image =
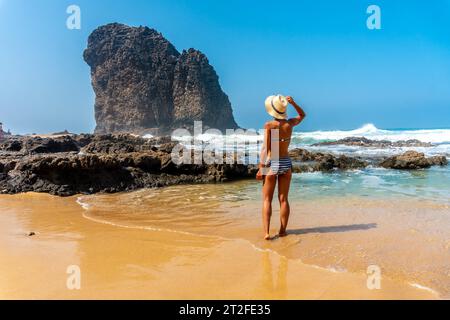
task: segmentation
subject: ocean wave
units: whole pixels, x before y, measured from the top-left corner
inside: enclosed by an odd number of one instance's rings
[[[402,130],[386,130],[377,128],[374,124],[368,123],[359,128],[352,130],[334,130],[328,131],[294,132],[292,138],[292,145],[309,145],[320,142],[333,141],[350,137],[364,137],[369,139],[378,141],[382,140],[395,141],[416,139],[423,142],[427,142],[437,144],[450,144],[450,129],[424,129],[414,130],[410,129]],[[250,129],[248,130],[240,130],[236,131],[232,134],[224,135],[206,132],[195,137],[197,141],[204,142],[213,145],[221,146],[244,142],[249,143],[255,143],[263,141],[263,130],[258,131]],[[173,136],[173,139],[182,142],[192,142],[193,136]]]
[[[384,140],[395,141],[415,139],[425,142],[440,144],[450,144],[450,129],[425,129],[413,130],[409,129],[405,130],[386,130],[377,128],[375,125],[370,123],[371,124],[366,124],[357,129],[344,131],[345,130],[325,131],[299,132],[294,133],[295,138],[303,140],[303,143],[308,142],[312,144],[313,143],[328,141],[334,141],[348,137],[364,137],[373,140]]]
[[[306,148],[312,151],[320,151],[357,156],[367,157],[378,156],[388,156],[402,153],[406,151],[413,150],[425,153],[425,156],[444,155],[450,158],[450,129],[387,130],[378,128],[373,124],[370,123],[353,130],[343,130],[300,132],[294,132],[291,141],[290,148]],[[253,157],[259,154],[264,135],[262,130],[257,131],[252,129],[247,130],[239,129],[228,135],[223,135],[212,132],[206,132],[195,137],[190,135],[184,136],[173,136],[172,139],[183,144],[189,149],[200,150],[204,148],[226,152],[246,152]],[[371,148],[356,146],[337,145],[321,146],[313,146],[313,144],[338,140],[348,137],[364,137],[368,139],[379,141],[386,140],[394,142],[402,140],[410,140],[415,139],[423,142],[432,143],[433,147],[399,147]]]

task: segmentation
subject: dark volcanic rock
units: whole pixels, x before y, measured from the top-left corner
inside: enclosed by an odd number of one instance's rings
[[[329,171],[338,169],[343,170],[359,169],[364,168],[368,166],[368,162],[360,159],[350,157],[343,155],[336,156],[329,153],[313,152],[303,149],[294,149],[290,151],[290,156],[294,163],[293,166],[293,172]]]
[[[79,193],[116,192],[148,187],[158,187],[184,183],[197,183],[222,182],[253,177],[257,172],[256,166],[250,166],[238,164],[185,164],[177,165],[172,162],[171,152],[175,143],[160,138],[162,145],[154,145],[151,140],[125,134],[117,135],[100,135],[77,137],[69,137],[71,139],[27,137],[22,139],[35,149],[46,146],[54,146],[56,141],[73,142],[81,152],[59,152],[60,148],[49,147],[45,150],[52,150],[52,153],[27,152],[9,152],[3,151],[0,155],[0,193],[15,193],[32,191],[67,196]],[[82,141],[83,147],[79,146],[78,141]]]
[[[335,141],[324,142],[313,144],[313,146],[319,146],[342,145],[352,146],[369,147],[383,148],[394,147],[429,147],[434,146],[430,143],[422,142],[416,139],[395,141],[381,140],[371,140],[364,137],[349,137]]]
[[[447,160],[445,156],[437,156],[426,158],[424,154],[419,152],[413,151],[408,151],[400,155],[390,157],[386,159],[379,164],[380,166],[385,168],[400,169],[415,169],[428,168],[434,165],[447,165]]]
[[[89,36],[87,48],[84,53],[84,58],[91,68],[92,85],[96,96],[95,105],[96,133],[132,132],[137,133],[164,133],[178,127],[191,127],[194,120],[203,120],[205,126],[216,127],[220,129],[237,127],[232,115],[231,105],[220,87],[217,75],[203,54],[192,49],[181,54],[158,31],[144,27],[132,27],[115,23],[99,27]]]
[[[52,153],[63,152],[78,151],[79,149],[78,145],[71,136],[61,136],[63,137],[47,138],[42,138],[38,137],[34,138],[30,138],[25,140],[21,151],[31,153]]]
[[[173,89],[173,99],[174,103],[173,118],[173,127],[193,126],[193,120],[202,120],[205,126],[222,130],[229,128],[237,128],[237,125],[233,117],[231,105],[227,96],[220,87],[218,77],[215,71],[204,54],[194,49],[190,49],[183,52],[178,60],[175,70]]]
[[[94,135],[90,140],[88,144],[82,148],[82,152],[89,153],[128,153],[133,152],[144,151],[147,140],[141,137],[127,134],[108,134],[106,135]],[[146,149],[149,150],[150,146]]]
[[[22,141],[18,139],[7,139],[7,140],[1,143],[0,146],[0,150],[7,151],[19,152],[22,148]]]
[[[166,137],[147,139],[128,134],[108,134],[106,135],[86,135],[42,138],[36,137],[18,137],[0,144],[0,193],[15,193],[32,191],[67,196],[79,193],[114,192],[133,190],[146,187],[158,187],[186,183],[202,183],[221,182],[254,177],[258,168],[254,165],[230,164],[178,164],[172,160],[172,150],[176,144]],[[293,172],[324,171],[366,168],[368,162],[355,158],[318,152],[313,152],[303,149],[295,149],[289,152],[294,164]],[[445,157],[438,156],[427,158],[421,153],[411,151],[401,155],[387,159],[379,165],[387,168],[406,169],[426,168],[432,165],[444,165],[448,163]],[[21,146],[20,150],[10,147],[17,144]],[[191,153],[191,160],[195,157]]]
[[[24,154],[51,153],[63,152],[78,151],[79,149],[79,145],[77,141],[72,138],[72,136],[61,136],[57,137],[46,138],[36,137],[16,137],[8,139],[0,144],[0,150],[10,152],[20,152]]]

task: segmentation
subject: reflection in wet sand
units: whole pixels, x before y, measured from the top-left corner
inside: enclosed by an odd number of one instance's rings
[[[272,264],[270,257],[269,252],[265,251],[261,254],[263,269],[262,284],[261,288],[264,292],[263,295],[269,297],[274,297],[277,299],[287,299],[287,283],[288,261],[285,257],[279,257],[278,262],[278,268],[276,273],[274,275]]]

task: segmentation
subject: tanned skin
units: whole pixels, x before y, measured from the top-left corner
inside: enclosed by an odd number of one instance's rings
[[[259,179],[264,179],[263,190],[263,208],[262,212],[264,235],[264,240],[270,240],[270,221],[272,213],[272,201],[275,188],[278,180],[278,199],[280,203],[280,227],[278,236],[283,237],[287,235],[286,231],[290,213],[288,198],[292,173],[291,170],[284,174],[276,176],[270,171],[263,176],[261,169],[257,173]],[[265,137],[260,159],[261,159],[260,168],[265,166],[266,159],[270,159],[273,148],[278,148],[280,158],[289,156],[289,150],[290,139],[286,141],[278,141],[281,139],[291,138],[293,128],[302,122],[306,116],[304,110],[296,103],[292,97],[288,96],[287,101],[294,107],[298,114],[296,117],[285,120],[276,120],[268,121],[265,125]],[[273,132],[278,128],[278,137],[272,139]]]

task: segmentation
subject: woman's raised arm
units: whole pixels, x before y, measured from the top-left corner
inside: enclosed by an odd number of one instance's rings
[[[286,98],[289,103],[295,108],[298,114],[298,116],[294,118],[289,119],[288,122],[293,126],[295,126],[299,124],[303,121],[306,116],[306,114],[302,108],[297,104],[291,96],[287,96]]]

